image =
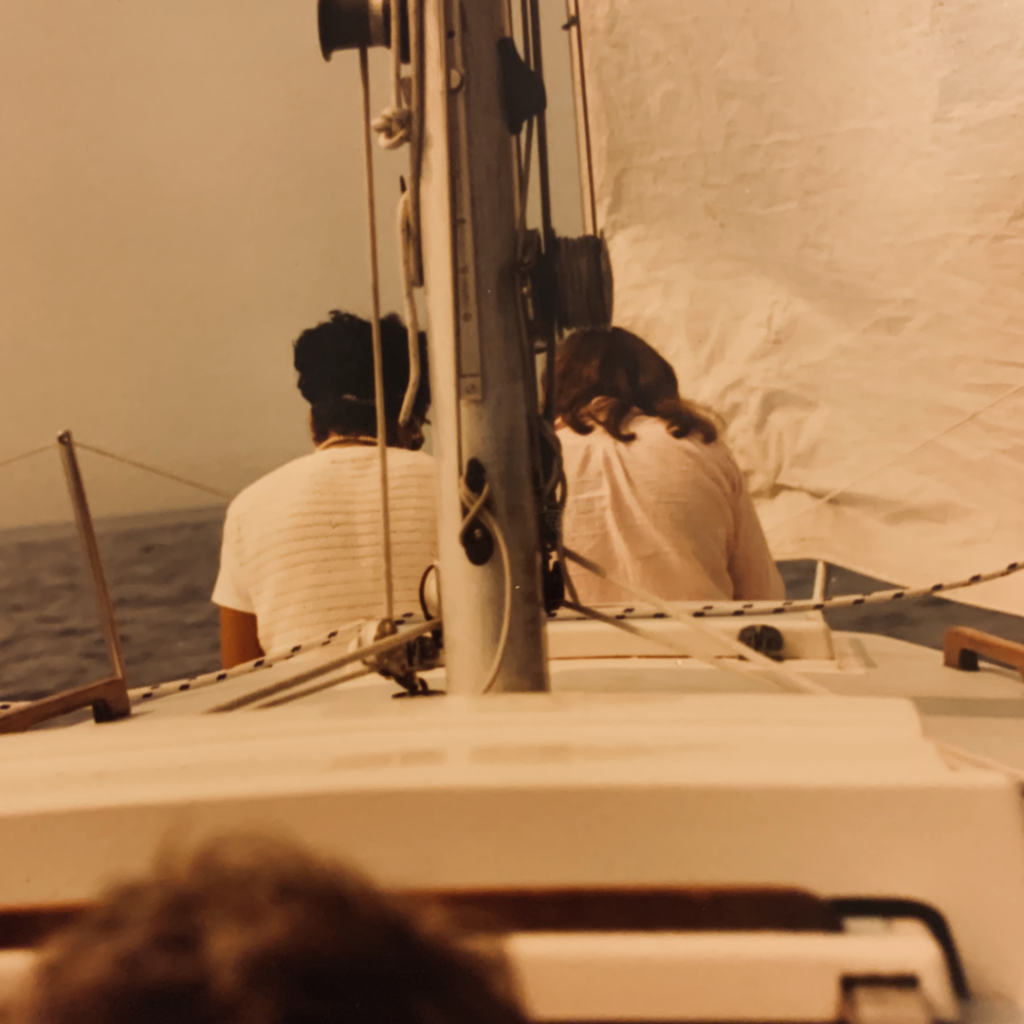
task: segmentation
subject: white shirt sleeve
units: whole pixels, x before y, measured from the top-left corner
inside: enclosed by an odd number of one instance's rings
[[[212,595],[212,601],[219,606],[253,614],[255,610],[246,579],[240,549],[240,528],[237,518],[233,513],[233,506],[229,506],[225,520],[221,552],[219,572]]]

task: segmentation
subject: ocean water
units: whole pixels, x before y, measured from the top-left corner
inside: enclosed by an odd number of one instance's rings
[[[142,686],[215,669],[219,664],[218,614],[210,598],[218,567],[223,507],[180,513],[96,521],[98,540],[118,622],[131,686]],[[31,699],[93,681],[111,673],[96,611],[92,580],[74,527],[0,532],[0,699]]]
[[[122,638],[130,685],[142,686],[212,670],[219,666],[218,615],[210,600],[218,565],[223,507],[216,507],[185,512],[97,521],[97,533]],[[95,609],[91,578],[73,527],[0,531],[0,700],[32,699],[96,680],[109,674],[109,664]],[[931,596],[914,602],[859,607],[827,613],[833,628],[881,633],[940,649],[946,626],[969,625],[1024,643],[1024,619],[973,608]],[[813,561],[781,563],[789,597],[809,597],[815,572]],[[891,584],[833,567],[830,584],[832,595],[869,592]]]

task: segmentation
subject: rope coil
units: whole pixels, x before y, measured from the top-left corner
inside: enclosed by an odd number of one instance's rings
[[[459,484],[460,500],[467,509],[460,528],[460,542],[474,520],[479,520],[483,526],[489,530],[496,541],[502,562],[503,576],[503,613],[494,657],[481,689],[482,694],[490,692],[496,680],[507,647],[511,626],[513,591],[511,558],[506,539],[496,519],[486,507],[490,494],[490,485],[485,481],[479,494],[472,491],[463,476]]]
[[[410,108],[389,106],[376,118],[371,122],[371,126],[378,136],[378,145],[387,150],[394,150],[411,141],[413,118]]]

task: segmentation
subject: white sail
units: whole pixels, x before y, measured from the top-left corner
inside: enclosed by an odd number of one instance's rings
[[[671,0],[580,0],[597,222],[609,240],[616,279],[616,320],[654,343],[676,365],[683,393],[709,404],[727,420],[729,441],[748,475],[776,558],[820,557],[905,585],[924,585],[1000,567],[1024,555],[1024,6],[994,0],[818,1],[716,0],[681,5]],[[1015,576],[961,592],[965,601],[1018,613],[1024,606],[1024,577]]]

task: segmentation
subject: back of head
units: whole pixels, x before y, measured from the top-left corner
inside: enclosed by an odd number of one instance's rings
[[[117,887],[45,949],[32,988],[16,1018],[19,1024],[523,1024],[517,1009],[499,993],[478,960],[444,939],[429,935],[366,883],[287,845],[267,841],[235,840],[208,847],[178,868],[166,868],[152,878]]]
[[[294,345],[294,365],[299,374],[298,387],[303,396],[311,404],[314,433],[318,442],[325,440],[331,433],[376,436],[376,416],[372,330],[370,322],[352,314],[332,311],[328,320],[302,333]],[[381,320],[384,409],[390,432],[396,424],[409,380],[410,368],[407,329],[397,315],[391,314]],[[421,423],[430,403],[426,334],[420,331],[419,340],[421,373],[420,384],[413,407],[413,419]]]
[[[556,360],[554,409],[557,416],[577,433],[588,434],[598,425],[618,440],[626,442],[634,440],[636,435],[623,431],[623,423],[636,411],[662,419],[672,435],[680,439],[696,431],[708,443],[717,438],[717,428],[710,414],[680,397],[675,373],[671,365],[641,338],[621,328],[585,328],[570,334],[561,344]]]

